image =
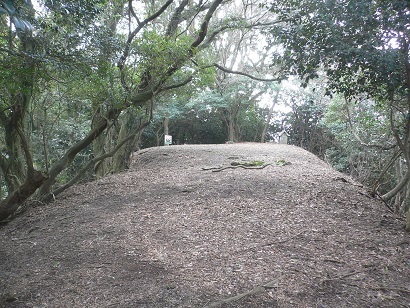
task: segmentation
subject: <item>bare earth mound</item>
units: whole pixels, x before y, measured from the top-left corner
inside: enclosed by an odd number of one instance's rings
[[[30,209],[0,229],[0,307],[410,307],[410,239],[403,229],[403,221],[388,212],[383,203],[367,196],[365,189],[351,179],[333,170],[313,155],[297,147],[269,144],[235,144],[229,145],[177,146],[153,148],[137,152],[132,170],[98,181],[73,187],[52,204]],[[232,162],[248,162],[263,161],[259,166],[231,166]]]

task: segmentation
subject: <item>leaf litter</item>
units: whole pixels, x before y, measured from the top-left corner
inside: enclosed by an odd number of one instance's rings
[[[410,238],[403,228],[403,220],[388,211],[382,202],[367,195],[365,188],[347,176],[339,173],[313,155],[297,147],[273,144],[241,143],[221,145],[187,145],[150,148],[135,153],[132,166],[128,171],[92,182],[72,187],[51,204],[31,208],[0,229],[0,307],[410,307]],[[233,161],[265,163],[231,169]]]

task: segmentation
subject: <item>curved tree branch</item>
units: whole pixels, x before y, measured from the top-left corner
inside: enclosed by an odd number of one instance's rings
[[[197,38],[191,45],[190,53],[193,54],[194,49],[198,47],[203,41],[207,35],[208,27],[210,20],[218,7],[223,1],[224,0],[215,0],[210,7],[201,25],[199,33]]]
[[[83,139],[79,141],[70,148],[61,159],[54,164],[51,168],[49,173],[49,177],[41,187],[38,193],[39,196],[47,195],[50,192],[51,188],[55,181],[57,176],[66,168],[71,164],[77,154],[86,147],[94,141],[106,128],[110,120],[117,118],[121,111],[120,109],[113,109],[108,112],[106,117],[101,119],[94,129]]]
[[[138,25],[142,24],[141,23],[133,8],[132,4],[132,0],[129,0],[129,2],[128,6],[129,12],[136,20]]]
[[[212,65],[207,67],[209,67],[213,66],[227,73],[234,74],[242,75],[254,80],[258,81],[269,82],[275,82],[280,81],[285,79],[284,77],[270,78],[262,78],[256,77],[246,73],[238,71],[231,70],[215,63]]]
[[[137,34],[142,30],[144,26],[161,15],[169,6],[173,1],[174,0],[168,0],[157,12],[148,17],[144,20],[142,22],[138,23],[138,25],[128,36],[126,44],[124,51],[119,60],[117,64],[118,68],[119,67],[121,71],[124,67],[125,62],[129,55],[131,44]]]
[[[388,201],[394,197],[404,189],[410,180],[410,156],[408,146],[408,141],[410,133],[410,119],[406,119],[406,128],[405,135],[402,141],[400,137],[396,128],[394,124],[393,112],[391,108],[390,115],[390,123],[392,131],[401,152],[404,157],[407,166],[407,170],[405,175],[399,183],[391,190],[382,196],[383,201]]]
[[[191,82],[193,78],[193,76],[191,75],[183,81],[179,83],[173,84],[166,86],[162,87],[161,90],[162,91],[170,90],[173,89],[181,87]]]

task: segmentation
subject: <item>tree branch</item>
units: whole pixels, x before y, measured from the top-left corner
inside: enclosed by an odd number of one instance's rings
[[[408,118],[406,121],[406,135],[404,138],[407,144],[404,144],[400,137],[394,124],[393,116],[393,112],[391,109],[390,114],[390,124],[397,143],[406,162],[407,168],[406,173],[400,182],[391,190],[382,196],[383,201],[388,201],[394,197],[404,189],[410,180],[410,163],[409,158],[410,160],[408,149],[408,138],[410,127],[410,122]]]
[[[41,197],[49,194],[51,186],[54,184],[56,178],[65,168],[71,164],[77,154],[86,147],[94,141],[106,128],[110,120],[116,119],[122,110],[113,108],[109,110],[105,118],[102,118],[99,123],[95,127],[86,137],[76,143],[70,148],[67,151],[63,157],[54,164],[51,168],[49,173],[49,177],[41,187],[37,195],[41,198]]]
[[[20,124],[17,124],[16,126],[16,130],[20,138],[23,151],[25,155],[27,167],[27,177],[29,178],[34,175],[35,171],[34,165],[31,154],[30,149],[28,144],[27,139],[20,126]]]
[[[132,6],[132,0],[129,0],[129,11],[132,16],[136,19],[138,25],[142,24],[141,23],[134,10]]]
[[[207,9],[209,9],[210,5],[208,4],[203,4],[201,0],[196,7],[192,10],[189,10],[185,13],[183,18],[182,19],[182,20],[187,21],[187,24],[184,30],[177,34],[176,37],[178,37],[187,32],[187,31],[191,26],[195,19],[198,15],[201,12]],[[189,22],[188,21],[188,19],[192,19]],[[192,13],[196,10],[195,14]]]
[[[347,104],[347,100],[345,98],[346,103],[346,107],[345,108],[347,113],[350,130],[355,139],[360,143],[358,144],[371,148],[378,148],[382,150],[390,150],[397,146],[397,143],[392,145],[384,146],[376,144],[372,144],[366,143],[357,135],[353,127],[352,121],[351,119],[350,110]]]
[[[210,20],[218,7],[223,1],[224,0],[215,0],[210,7],[201,25],[201,27],[197,38],[191,45],[190,53],[192,54],[194,49],[198,47],[203,41],[207,35],[208,27]]]
[[[397,149],[390,160],[384,167],[380,173],[378,177],[372,186],[372,190],[371,193],[374,194],[375,194],[380,182],[383,177],[392,166],[395,161],[399,158],[402,153],[403,152],[399,149]]]
[[[52,192],[50,195],[56,196],[76,183],[85,173],[90,168],[97,163],[107,158],[114,156],[117,151],[127,142],[132,139],[142,130],[150,124],[150,121],[152,116],[151,114],[150,120],[149,120],[145,123],[140,125],[134,132],[124,139],[118,143],[117,144],[111,151],[93,159],[86,164],[71,180],[62,186]]]
[[[192,81],[193,77],[192,75],[188,77],[188,78],[183,81],[179,83],[166,86],[162,87],[161,90],[162,91],[169,90],[181,87],[187,84]]]
[[[238,71],[231,70],[215,63],[214,64],[207,67],[211,67],[213,66],[227,73],[241,75],[245,76],[249,78],[257,81],[270,82],[275,82],[280,81],[286,78],[281,78],[280,77],[276,78],[262,78],[256,77],[246,73]],[[205,68],[207,68],[206,66]]]
[[[174,12],[168,25],[166,32],[166,36],[170,37],[171,36],[175,35],[179,22],[180,24],[182,13],[183,11],[188,4],[189,2],[189,0],[183,0],[180,4],[179,6]]]
[[[139,23],[137,27],[128,35],[128,37],[124,51],[119,60],[117,64],[117,65],[121,71],[122,70],[124,66],[126,60],[129,54],[131,44],[135,37],[144,26],[161,15],[168,7],[173,1],[174,0],[168,0],[157,12],[146,18],[146,19]]]
[[[33,174],[29,177],[27,177],[26,181],[17,189],[7,196],[8,197],[0,202],[0,221],[4,220],[15,212],[23,202],[25,202],[29,197],[33,195],[36,190],[46,181],[47,177],[42,173],[40,171],[34,170]]]
[[[202,43],[206,35],[210,19],[212,18],[213,14],[221,3],[224,1],[222,0],[215,0],[211,5],[201,25],[201,27],[196,40],[192,43],[187,52],[188,52],[189,58],[193,56],[197,47]],[[154,92],[160,89],[162,85],[165,81],[167,77],[171,76],[173,74],[181,67],[182,63],[175,62],[163,75],[162,81],[158,82],[156,86],[153,89]]]

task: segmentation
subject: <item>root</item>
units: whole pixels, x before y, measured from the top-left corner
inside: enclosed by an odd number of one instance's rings
[[[239,294],[235,296],[220,300],[210,304],[210,305],[205,306],[204,308],[210,308],[219,306],[223,304],[230,303],[241,299],[247,296],[258,294],[263,292],[268,289],[276,288],[278,283],[278,281],[283,277],[279,277],[263,285],[259,286],[256,287],[249,291],[242,293]]]
[[[201,169],[205,171],[209,170],[212,170],[212,172],[220,172],[227,169],[235,169],[239,168],[248,169],[263,169],[268,166],[272,165],[272,163],[269,163],[259,167],[250,167],[242,165],[229,166],[223,167],[215,167],[207,168],[203,168]]]

